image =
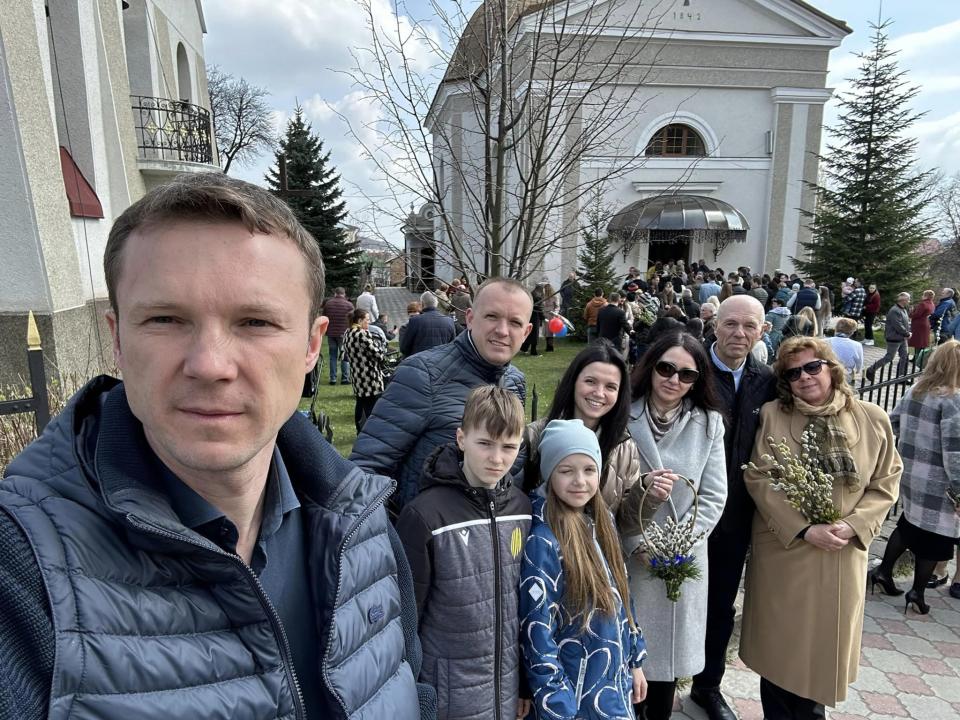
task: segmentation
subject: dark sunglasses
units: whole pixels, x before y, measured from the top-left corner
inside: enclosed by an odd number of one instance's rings
[[[830,365],[828,360],[819,359],[804,364],[798,367],[788,369],[783,372],[783,377],[789,382],[794,382],[799,381],[802,371],[811,376],[819,375],[824,365]]]
[[[692,384],[696,382],[700,375],[698,370],[686,368],[678,370],[677,366],[670,362],[661,360],[656,363],[654,367],[655,371],[661,376],[665,378],[670,378],[676,374],[681,382],[685,384]]]

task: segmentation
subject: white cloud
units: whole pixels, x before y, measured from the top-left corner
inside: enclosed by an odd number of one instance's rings
[[[370,20],[356,0],[204,0],[209,35],[205,38],[206,61],[269,90],[278,132],[282,133],[296,103],[301,103],[314,131],[321,137],[341,178],[348,210],[353,217],[368,215],[366,195],[383,199],[382,213],[400,210],[387,207],[386,199],[391,194],[371,161],[365,157],[362,145],[349,135],[341,116],[349,117],[364,143],[375,146],[376,135],[372,128],[380,121],[383,109],[350,79],[349,72],[357,61],[368,70],[374,61],[367,50],[371,47]],[[390,0],[369,0],[374,23],[398,46],[403,38],[403,51],[411,68],[420,75],[438,78],[443,71],[433,47],[441,43],[443,33],[435,25],[414,26],[406,15],[396,16]],[[262,157],[256,164],[237,172],[243,178],[260,183],[273,157]],[[389,217],[378,221],[394,235],[387,238],[396,243],[400,240],[396,222]],[[398,64],[395,51],[389,55],[394,66]]]
[[[925,53],[931,49],[947,44],[952,44],[960,40],[960,19],[921,31],[901,35],[891,40],[891,46],[900,52],[900,57],[904,59]]]

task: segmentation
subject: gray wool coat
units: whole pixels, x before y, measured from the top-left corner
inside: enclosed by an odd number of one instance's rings
[[[672,429],[657,444],[645,416],[645,398],[632,404],[628,429],[639,450],[642,472],[666,468],[692,480],[699,495],[699,511],[696,528],[704,533],[703,539],[692,550],[702,574],[700,579],[683,583],[679,602],[668,601],[663,581],[651,575],[645,561],[636,552],[643,539],[637,536],[623,538],[628,558],[629,583],[639,625],[647,642],[648,655],[644,663],[645,677],[651,681],[670,681],[695,674],[703,669],[708,587],[707,538],[721,517],[727,494],[727,483],[723,422],[720,413],[693,408],[685,410]],[[687,484],[682,482],[674,485],[670,498],[654,514],[653,521],[661,523],[673,514],[683,520],[693,513],[693,494]]]

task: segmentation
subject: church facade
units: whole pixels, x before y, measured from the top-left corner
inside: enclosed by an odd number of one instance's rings
[[[620,32],[645,45],[639,56],[649,60],[625,67],[616,82],[626,88],[642,84],[623,109],[630,122],[620,123],[614,153],[593,149],[579,158],[569,181],[587,187],[593,178],[609,178],[597,187],[610,221],[604,223],[619,266],[645,267],[655,260],[705,261],[712,267],[750,266],[754,271],[791,270],[801,242],[810,237],[805,212],[813,211],[824,108],[833,91],[825,86],[830,52],[852,31],[844,23],[799,0],[624,0],[606,14],[606,33]],[[432,129],[456,128],[457,142],[435,143],[434,165],[441,165],[442,201],[433,210],[433,252],[422,238],[407,251],[427,248],[433,273],[442,280],[461,274],[443,251],[451,226],[462,240],[483,234],[470,214],[461,211],[484,178],[470,175],[469,168],[484,167],[471,133],[483,133],[469,109],[469,92],[462,82],[447,79],[441,85],[434,100],[430,121]],[[577,242],[560,242],[530,259],[519,276],[559,280],[577,267]],[[510,32],[521,34],[544,26],[537,14],[557,11],[557,2],[520,2]],[[551,18],[550,27],[586,27],[576,13],[596,13],[605,0],[562,3],[567,22]],[[585,199],[554,210],[553,228],[576,228],[584,224]],[[568,133],[554,139],[558,143],[569,142]],[[455,167],[460,175],[449,179]]]

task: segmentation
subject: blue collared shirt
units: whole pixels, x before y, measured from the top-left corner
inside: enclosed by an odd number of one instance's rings
[[[266,484],[260,531],[250,565],[279,617],[290,647],[290,653],[309,717],[320,707],[319,688],[320,648],[313,598],[310,587],[305,533],[300,503],[278,449],[274,449]],[[235,525],[217,508],[208,502],[163,465],[161,474],[166,495],[181,522],[227,552],[235,554],[238,535]]]
[[[713,343],[710,348],[710,356],[715,367],[722,371],[731,373],[733,377],[736,391],[739,391],[739,386],[746,364],[746,359],[737,370],[735,370],[730,368],[720,360],[715,351],[716,343]]]

